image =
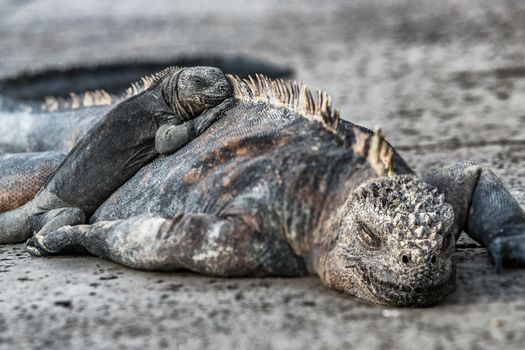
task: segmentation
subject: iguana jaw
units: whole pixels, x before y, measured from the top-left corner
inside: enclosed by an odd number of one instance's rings
[[[421,281],[423,286],[411,286],[389,281],[384,281],[379,278],[367,267],[362,269],[358,269],[357,273],[362,279],[360,282],[362,288],[356,296],[376,304],[400,307],[425,307],[432,306],[440,302],[445,296],[454,291],[456,282],[455,264],[454,269],[447,274],[448,278],[435,284],[423,284],[427,281]]]
[[[412,176],[393,176],[374,179],[358,187],[349,198],[338,214],[335,227],[336,237],[320,256],[316,269],[324,283],[330,287],[373,303],[394,306],[429,306],[435,304],[454,289],[455,281],[454,241],[451,231],[454,216],[452,208],[435,189]]]
[[[445,296],[454,291],[456,284],[456,266],[453,253],[443,259],[444,267],[437,277],[436,273],[409,274],[399,274],[385,266],[381,266],[381,259],[375,259],[349,260],[347,249],[343,251],[342,247],[335,247],[334,249],[326,252],[320,258],[316,270],[324,284],[330,288],[340,291],[348,295],[353,296],[370,303],[397,307],[425,307],[434,305],[440,302]]]

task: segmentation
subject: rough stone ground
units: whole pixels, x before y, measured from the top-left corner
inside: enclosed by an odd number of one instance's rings
[[[129,58],[137,59],[197,52],[245,53],[294,66],[300,79],[330,92],[344,117],[371,127],[380,125],[409,162],[419,171],[466,158],[495,168],[521,202],[525,204],[525,10],[524,1],[408,1],[334,1],[323,4],[294,1],[154,1],[30,1],[0,0],[0,75],[9,74],[22,69]],[[47,259],[30,258],[21,245],[0,247],[0,348],[91,349],[165,348],[178,349],[220,348],[287,349],[307,348],[434,349],[525,349],[525,270],[507,270],[496,276],[483,248],[458,248],[458,289],[441,304],[430,309],[391,309],[362,303],[324,288],[316,278],[218,279],[183,273],[164,274],[133,271],[95,258],[60,257]]]

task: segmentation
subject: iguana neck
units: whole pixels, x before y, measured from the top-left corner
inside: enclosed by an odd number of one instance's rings
[[[179,98],[178,93],[178,81],[180,70],[175,73],[170,75],[168,79],[164,82],[159,83],[159,93],[164,93],[163,97],[165,101],[167,100],[171,104],[173,113],[178,116],[181,121],[186,121],[190,120],[195,113],[192,110],[191,106],[185,103]],[[165,84],[167,88],[162,89],[160,86],[161,84]]]
[[[319,252],[335,240],[333,230],[334,216],[343,206],[353,190],[364,180],[378,176],[372,168],[364,165],[364,159],[357,157],[349,150],[343,150],[338,154],[330,155],[323,155],[328,165],[323,172],[310,173],[306,168],[304,174],[297,178],[309,178],[309,181],[302,181],[290,185],[286,192],[291,194],[286,201],[293,208],[287,208],[286,212],[289,214],[286,236],[289,243],[297,255],[303,256],[307,262],[313,264]],[[314,199],[315,203],[307,203]]]
[[[183,118],[171,109],[163,98],[160,87],[156,87],[142,92],[125,100],[117,105],[107,113],[107,117],[111,117],[111,115],[125,113],[132,115],[140,111],[140,113],[149,113],[152,117],[156,119],[161,123],[161,119],[172,119],[174,116],[182,122]]]

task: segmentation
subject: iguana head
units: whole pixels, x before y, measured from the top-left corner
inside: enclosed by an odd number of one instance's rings
[[[336,240],[333,242],[321,276],[332,287],[374,303],[396,306],[425,306],[435,304],[454,289],[455,281],[454,240],[452,230],[454,215],[451,205],[445,202],[444,196],[435,188],[412,176],[380,177],[367,182],[355,189],[339,214]]]
[[[164,81],[162,87],[162,92],[166,101],[174,111],[186,119],[190,119],[202,113],[205,109],[213,107],[232,96],[233,92],[228,79],[220,69],[213,67],[198,66],[194,67],[181,68],[172,72]]]

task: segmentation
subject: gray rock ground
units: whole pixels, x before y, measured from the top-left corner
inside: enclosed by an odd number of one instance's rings
[[[465,158],[496,168],[521,203],[525,204],[525,9],[524,1],[375,1],[367,0],[318,3],[294,1],[154,1],[30,1],[0,0],[0,75],[7,75],[22,69],[129,58],[136,59],[196,52],[246,53],[295,66],[298,77],[331,93],[345,118],[373,127],[380,124],[393,144],[398,145],[406,159],[419,171]],[[147,273],[130,270],[92,257],[30,258],[21,245],[0,247],[0,348],[81,349],[169,348],[174,349],[224,348],[289,349],[303,348],[438,349],[525,349],[525,270],[507,270],[496,276],[483,248],[464,246],[458,250],[458,290],[438,306],[428,309],[391,309],[362,303],[324,288],[316,278],[218,279],[183,273]]]

